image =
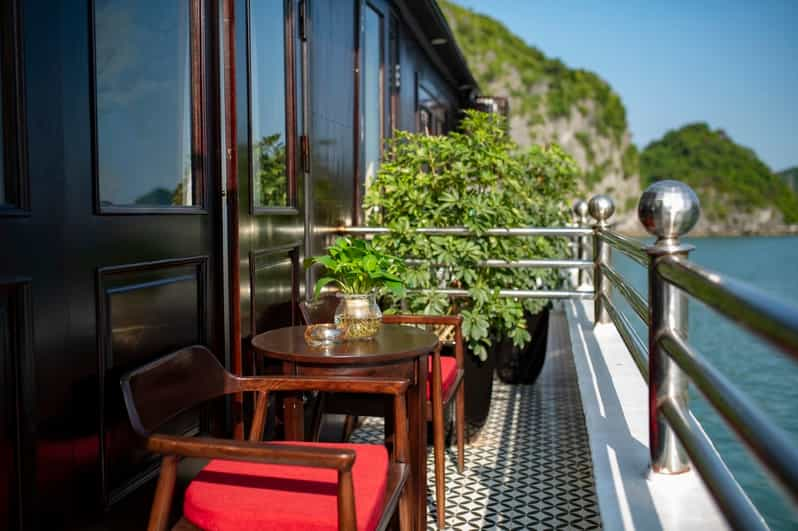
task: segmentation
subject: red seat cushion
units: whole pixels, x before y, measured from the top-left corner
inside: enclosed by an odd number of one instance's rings
[[[454,384],[457,373],[457,363],[455,358],[448,356],[440,356],[441,364],[442,396],[446,394]],[[429,360],[427,387],[427,399],[431,400],[431,390],[433,363],[433,357],[430,355]]]
[[[202,529],[217,531],[292,530],[338,530],[337,491],[337,470],[223,460],[211,460],[191,483],[185,492],[184,517]],[[385,498],[389,463],[386,448],[380,445],[361,444],[281,443],[322,447],[348,448],[357,452],[352,470],[357,524],[357,530],[374,530],[379,522]]]

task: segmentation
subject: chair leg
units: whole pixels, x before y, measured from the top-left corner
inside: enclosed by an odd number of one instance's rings
[[[399,531],[410,531],[413,529],[414,521],[414,517],[411,498],[409,494],[409,490],[406,485],[401,494],[399,501]]]
[[[433,417],[433,433],[434,455],[437,522],[438,528],[442,530],[445,526],[445,496],[444,427],[442,390],[440,385],[435,385],[435,382],[441,382],[440,363],[433,363],[432,409]]]
[[[317,397],[313,413],[312,438],[312,442],[319,442],[323,418],[326,393],[320,392]]]
[[[352,415],[347,415],[343,426],[342,435],[342,441],[345,442],[347,441],[355,429],[357,425],[358,420],[358,416]]]
[[[171,455],[165,455],[162,460],[160,474],[151,511],[148,528],[148,531],[166,531],[168,527],[168,523],[176,478],[178,457]]]
[[[457,469],[461,475],[464,471],[464,452],[465,410],[464,384],[462,380],[457,391],[455,407],[456,411],[456,433],[458,453],[457,460]]]

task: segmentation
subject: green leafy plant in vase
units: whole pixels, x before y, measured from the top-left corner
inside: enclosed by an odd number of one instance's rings
[[[306,259],[305,267],[320,263],[325,269],[324,275],[316,282],[314,292],[317,298],[325,285],[336,284],[340,290],[337,295],[340,299],[334,318],[336,326],[344,331],[345,339],[371,339],[378,333],[382,320],[382,313],[376,301],[377,293],[386,292],[397,298],[405,295],[405,288],[402,276],[405,270],[403,261],[396,257],[379,251],[367,240],[348,237],[341,237],[329,248],[326,255]]]

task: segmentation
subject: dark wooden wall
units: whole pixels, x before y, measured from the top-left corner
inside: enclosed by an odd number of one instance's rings
[[[115,208],[101,203],[97,158],[114,150],[133,171],[143,161],[126,153],[127,145],[99,146],[106,137],[97,127],[97,74],[91,0],[29,0],[12,3],[19,8],[20,49],[13,52],[3,45],[3,93],[12,85],[9,74],[20,78],[24,103],[16,109],[3,105],[4,119],[16,110],[21,114],[17,132],[25,139],[26,155],[13,174],[29,192],[26,197],[14,197],[0,212],[0,365],[3,369],[2,382],[2,505],[0,528],[79,527],[157,472],[156,461],[141,451],[127,419],[118,383],[121,373],[188,343],[204,343],[218,352],[224,343],[222,332],[221,229],[218,161],[216,71],[213,60],[216,38],[213,25],[199,22],[195,51],[198,62],[192,88],[202,91],[191,106],[203,137],[193,143],[192,158],[204,175],[196,207],[180,209],[139,207]],[[130,116],[126,126],[147,131],[149,116]],[[209,2],[195,2],[197,20],[210,21]],[[199,421],[195,415],[174,428],[180,431],[196,431]],[[17,55],[20,68],[8,68]]]
[[[292,198],[283,208],[259,209],[253,206],[250,146],[252,99],[246,0],[235,0],[236,131],[238,140],[232,151],[238,163],[238,254],[226,257],[222,185],[223,156],[219,0],[191,0],[201,32],[193,42],[192,114],[197,127],[191,161],[202,171],[199,205],[178,211],[158,208],[125,210],[104,204],[99,194],[98,155],[103,138],[97,126],[97,78],[94,0],[4,0],[0,3],[3,25],[2,82],[5,177],[21,184],[11,204],[0,208],[0,482],[0,528],[77,527],[102,520],[102,513],[157,473],[157,462],[139,450],[128,424],[119,391],[119,374],[176,348],[195,342],[207,345],[220,355],[239,341],[246,370],[251,370],[247,341],[257,332],[297,322],[296,302],[305,292],[304,256],[321,253],[334,237],[330,229],[353,222],[355,179],[359,161],[357,87],[360,0],[308,0],[307,40],[298,35],[298,0],[284,1],[291,15],[291,114],[289,162],[294,165]],[[385,14],[385,136],[389,135],[389,17],[399,20],[401,77],[398,124],[402,129],[416,129],[416,79],[457,112],[457,90],[440,75],[388,0],[373,0]],[[224,304],[237,292],[241,337],[226,336]],[[201,427],[197,416],[177,420],[174,430],[191,433]],[[240,285],[225,285],[224,263],[237,267]],[[304,172],[299,148],[303,135],[309,139],[309,165]],[[19,24],[19,50],[11,46],[10,20]],[[148,116],[130,116],[130,127],[139,126]],[[132,158],[125,163],[134,170],[143,160]],[[110,146],[123,152],[123,142]]]
[[[359,79],[354,70],[358,62],[357,47],[360,35],[356,17],[365,2],[361,0],[312,0],[311,5],[311,39],[309,68],[310,90],[310,115],[311,175],[308,201],[313,230],[310,237],[308,255],[321,254],[335,237],[329,230],[338,226],[352,224],[354,217],[352,198],[355,191],[353,176],[358,168],[360,152],[356,137],[356,125],[362,102],[356,102],[354,97]],[[399,39],[400,85],[398,90],[397,129],[417,131],[417,82],[422,84],[450,108],[450,127],[454,126],[460,102],[457,87],[452,86],[437,69],[417,41],[419,36],[414,33],[389,1],[379,0],[371,4],[386,15],[384,51],[385,93],[385,137],[390,136],[391,67],[390,18],[398,21]]]

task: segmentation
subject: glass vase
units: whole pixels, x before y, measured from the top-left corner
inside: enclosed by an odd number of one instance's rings
[[[345,340],[357,340],[374,339],[382,323],[382,313],[376,301],[376,292],[366,294],[350,294],[338,293],[339,302],[334,315],[334,321],[337,328],[343,330]]]

